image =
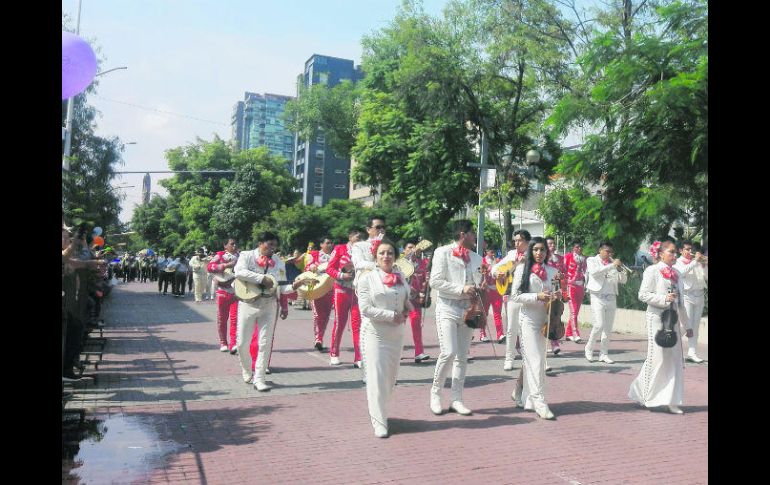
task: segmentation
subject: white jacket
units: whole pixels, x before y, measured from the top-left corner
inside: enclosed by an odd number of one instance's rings
[[[669,289],[671,282],[662,276],[661,271],[666,265],[662,261],[654,265],[648,267],[644,272],[638,295],[639,300],[647,304],[647,312],[654,313],[659,315],[671,305],[665,302],[666,295],[669,293]],[[680,274],[676,287],[680,295],[674,302],[674,306],[678,313],[684,312],[683,299],[681,297],[683,289],[682,284],[682,278]],[[689,319],[681,319],[687,329],[691,329]],[[675,267],[673,270],[678,272]]]
[[[707,271],[705,271],[704,267],[693,258],[689,264],[685,264],[682,258],[680,256],[674,266],[681,273],[684,292],[703,290],[706,286],[707,278]]]
[[[358,299],[358,303],[362,319],[365,322],[394,324],[395,315],[412,309],[409,299],[409,286],[401,275],[401,284],[397,284],[390,288],[382,282],[385,272],[378,268],[361,276],[356,292]]]
[[[547,307],[547,302],[539,301],[537,297],[539,293],[547,290],[551,291],[550,283],[558,271],[554,268],[546,265],[546,270],[547,280],[543,282],[540,277],[530,272],[529,276],[530,280],[529,291],[523,294],[520,289],[524,276],[524,265],[520,265],[515,268],[512,284],[511,296],[512,302],[522,304],[519,316],[521,324],[527,323],[536,327],[541,324],[545,324],[547,319],[546,311]]]
[[[438,295],[443,298],[459,300],[469,300],[469,296],[462,293],[464,286],[468,284],[480,285],[482,280],[481,270],[482,262],[482,257],[474,251],[469,250],[470,260],[467,264],[460,258],[453,255],[452,251],[458,247],[458,242],[436,248],[433,256],[430,280],[430,286],[438,291]]]
[[[287,277],[284,263],[279,257],[274,254],[271,259],[276,263],[273,267],[268,269],[260,267],[257,263],[257,258],[261,255],[258,248],[251,251],[244,251],[240,253],[238,260],[234,268],[235,277],[241,280],[259,284],[262,283],[266,273],[272,275],[279,283],[285,281]],[[279,285],[276,294],[288,293],[292,291],[291,284]]]
[[[617,268],[611,263],[604,265],[599,255],[590,257],[586,260],[588,281],[586,287],[591,294],[600,295],[608,294],[613,295],[618,295],[618,284],[624,284],[628,281],[625,271],[617,271]]]
[[[373,239],[370,238],[365,241],[360,241],[354,244],[353,245],[351,251],[351,260],[354,266],[355,274],[353,284],[356,288],[360,277],[364,270],[374,270],[376,267],[375,258],[371,251]]]

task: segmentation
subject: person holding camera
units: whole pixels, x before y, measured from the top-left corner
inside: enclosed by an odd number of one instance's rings
[[[430,393],[430,411],[437,415],[442,414],[441,392],[452,362],[451,397],[450,409],[462,415],[469,415],[473,413],[463,403],[463,393],[469,349],[474,329],[465,324],[464,315],[471,306],[471,298],[477,298],[482,279],[482,257],[474,251],[476,240],[471,221],[464,219],[454,221],[453,232],[456,239],[453,243],[437,248],[434,252],[430,286],[437,291],[436,306],[436,324],[440,349],[440,354],[437,359],[433,382]]]

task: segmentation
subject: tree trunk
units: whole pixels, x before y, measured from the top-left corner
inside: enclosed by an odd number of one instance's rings
[[[511,210],[508,204],[507,196],[503,196],[503,206],[502,210],[503,228],[503,240],[502,245],[503,255],[505,255],[509,249],[508,245],[512,238],[512,234],[513,230],[511,222]]]

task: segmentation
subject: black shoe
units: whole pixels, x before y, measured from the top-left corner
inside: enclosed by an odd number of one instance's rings
[[[561,350],[560,348],[557,348],[553,350],[554,355],[558,355],[559,354]]]
[[[69,382],[82,380],[82,376],[77,376],[74,372],[66,373],[66,371],[63,375],[63,381]]]
[[[323,352],[323,346],[321,342],[320,341],[316,341],[314,346],[316,350],[320,351],[318,352]]]

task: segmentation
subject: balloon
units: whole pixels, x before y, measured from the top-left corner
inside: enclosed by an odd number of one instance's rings
[[[104,246],[105,241],[104,240],[101,236],[97,236],[93,238],[93,245],[100,246]]]
[[[104,230],[100,227],[98,226],[93,229],[93,233],[97,236],[101,236],[101,235],[103,231]]]
[[[84,91],[92,83],[97,71],[97,62],[96,57],[90,45],[85,41],[76,35],[62,30],[62,99],[68,99]]]

